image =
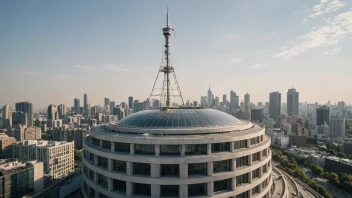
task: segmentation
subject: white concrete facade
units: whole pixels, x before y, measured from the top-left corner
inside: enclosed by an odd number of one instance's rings
[[[83,144],[85,152],[83,158],[83,172],[82,193],[84,197],[170,197],[171,194],[166,195],[165,188],[175,192],[171,197],[233,197],[239,196],[244,197],[270,197],[270,189],[272,184],[271,171],[271,162],[270,140],[265,134],[265,129],[248,122],[243,122],[235,126],[227,127],[195,129],[187,129],[180,131],[174,130],[169,134],[169,130],[162,131],[156,129],[136,128],[125,128],[112,125],[105,127],[100,126],[93,128],[90,132],[90,137],[85,138]],[[173,166],[178,170],[176,175],[169,176],[162,175],[164,168],[168,165]],[[179,152],[171,154],[163,153],[161,147],[166,145],[179,147]],[[201,145],[203,153],[189,154],[191,145]],[[141,164],[148,169],[145,175],[135,174],[136,169]],[[122,162],[125,166],[123,171],[115,170],[116,162]],[[119,143],[126,145],[126,152],[121,152],[116,150]],[[139,184],[143,184],[143,188],[149,189],[140,194],[135,190],[140,188]],[[195,163],[204,168],[195,170],[203,172],[194,174]],[[139,153],[140,144],[150,153]],[[245,179],[243,183],[239,184],[240,179],[242,175]],[[220,162],[225,168],[219,168]],[[221,149],[217,150],[218,145]],[[161,133],[165,135],[156,135]]]

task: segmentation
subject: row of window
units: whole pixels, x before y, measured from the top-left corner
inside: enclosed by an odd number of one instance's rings
[[[207,183],[201,183],[199,184],[192,184],[188,185],[188,196],[192,197],[193,196],[207,196]],[[180,197],[179,190],[179,185],[160,185],[160,195],[163,197]],[[232,189],[232,181],[231,179],[232,178],[218,181],[214,181],[213,185],[213,189],[214,193],[219,193],[233,190]],[[149,184],[133,183],[133,195],[142,196],[151,196],[151,185]],[[114,179],[112,179],[113,185],[112,190],[122,194],[126,194],[126,182]],[[267,177],[263,182],[252,189],[252,195],[259,194],[261,189],[265,189],[268,185],[271,178],[271,176]],[[107,178],[101,175],[98,175],[98,184],[103,188],[107,189]],[[94,189],[88,187],[88,186],[84,181],[84,189],[86,193],[90,197],[95,197]],[[250,190],[247,191],[236,196],[236,198],[250,198]],[[236,183],[238,184],[239,181],[245,180],[241,176],[237,176]],[[107,197],[106,195],[100,194],[100,197]]]
[[[118,152],[130,153],[130,144],[128,143],[113,142],[104,140],[102,140],[100,145],[100,140],[94,137],[90,137],[91,139],[91,144],[106,149],[111,150],[112,144],[114,144],[115,151]],[[185,155],[207,155],[207,144],[195,144],[193,145],[185,145]],[[155,145],[151,144],[134,144],[134,154],[151,155],[155,155]],[[160,155],[181,155],[181,145],[160,145]],[[231,152],[231,145],[229,141],[224,143],[215,143],[211,144],[211,153],[224,152]],[[248,148],[249,146],[247,140],[234,141],[234,149]],[[263,135],[250,139],[250,145],[258,144],[263,141]]]

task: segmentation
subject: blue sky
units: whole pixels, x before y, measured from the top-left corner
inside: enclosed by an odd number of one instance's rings
[[[201,95],[206,95],[209,83],[215,95],[220,96],[233,90],[242,97],[246,92],[250,93],[252,102],[268,101],[269,91],[281,91],[285,102],[287,89],[293,86],[300,92],[300,100],[311,102],[344,101],[352,104],[351,74],[352,70],[352,0],[315,0],[219,1],[58,1],[0,1],[0,105],[8,104],[12,105],[18,101],[29,100],[37,107],[44,107],[50,104],[66,104],[72,107],[75,96],[83,100],[83,94],[87,92],[91,105],[102,104],[105,96],[117,102],[127,101],[129,95],[144,101],[150,94],[160,62],[164,40],[161,29],[165,26],[165,12],[168,4],[170,15],[170,24],[175,29],[171,49],[174,65],[183,96],[187,100],[199,100]]]

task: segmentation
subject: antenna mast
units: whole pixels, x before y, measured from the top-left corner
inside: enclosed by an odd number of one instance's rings
[[[168,9],[167,7],[166,25],[167,26],[162,29],[163,30],[163,34],[165,38],[164,51],[163,60],[157,75],[152,91],[150,95],[150,99],[153,96],[160,96],[161,100],[166,108],[171,106],[171,96],[176,97],[180,97],[182,102],[182,106],[184,103],[180,89],[177,81],[175,72],[172,64],[171,57],[170,48],[170,44],[169,39],[174,29],[169,25],[169,18]],[[156,83],[158,79],[159,73],[164,73],[164,79],[163,84],[161,89],[161,93],[158,94],[154,94],[155,88]],[[171,84],[170,78],[174,78],[174,82],[176,87],[173,89],[172,85]],[[173,93],[174,90],[178,92],[177,93]],[[166,96],[165,94],[166,91]]]

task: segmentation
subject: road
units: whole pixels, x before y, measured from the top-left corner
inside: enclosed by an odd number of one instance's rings
[[[274,171],[273,170],[272,175],[274,182],[274,184],[275,188],[273,193],[272,198],[281,198],[282,194],[284,191],[284,181],[282,177],[278,177],[280,176]]]

